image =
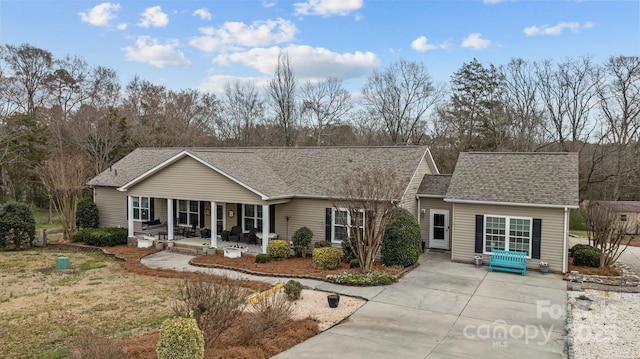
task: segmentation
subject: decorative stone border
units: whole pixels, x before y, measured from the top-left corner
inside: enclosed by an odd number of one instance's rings
[[[594,289],[620,291],[640,291],[640,277],[627,265],[623,263],[616,263],[613,267],[619,270],[622,274],[619,276],[611,276],[589,275],[580,274],[576,277],[570,273],[565,274],[563,280],[570,280],[576,278],[581,278],[583,281],[583,289]]]

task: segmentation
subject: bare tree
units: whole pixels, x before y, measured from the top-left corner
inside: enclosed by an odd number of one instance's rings
[[[336,187],[330,195],[331,202],[337,212],[336,221],[344,226],[344,240],[348,240],[352,246],[349,236],[355,238],[355,248],[350,248],[357,256],[363,272],[367,272],[371,270],[375,259],[381,247],[385,228],[392,219],[392,211],[396,206],[402,195],[403,188],[395,173],[379,168],[363,168],[347,173],[341,177]]]
[[[423,64],[416,62],[411,62],[401,59],[382,71],[375,70],[362,89],[363,105],[367,110],[372,120],[382,122],[384,126],[392,144],[418,144],[423,141],[426,130],[426,112],[442,98],[443,92],[435,87],[431,78]]]
[[[594,201],[590,201],[586,209],[585,218],[588,231],[589,241],[593,241],[594,245],[601,250],[600,267],[610,267],[616,262],[627,247],[632,238],[625,235],[629,230],[628,222],[619,221],[619,214],[608,204]]]
[[[337,125],[342,121],[351,108],[350,94],[342,85],[342,81],[334,77],[330,77],[325,80],[317,83],[308,82],[301,88],[302,110],[302,115],[307,114],[310,118],[310,124],[315,129],[316,145],[322,145],[323,128]]]
[[[289,56],[285,53],[281,51],[278,57],[278,61],[273,79],[268,82],[267,91],[269,103],[275,114],[275,123],[281,128],[282,134],[282,145],[287,146],[291,146],[295,145],[297,136],[296,132],[298,127],[297,122],[296,99],[296,92],[297,82],[291,66]]]
[[[264,102],[260,97],[254,85],[249,82],[244,83],[237,81],[232,84],[227,83],[225,87],[225,100],[223,106],[223,114],[218,127],[218,136],[234,145],[243,146],[253,146],[258,144],[254,135],[256,126],[263,123]]]

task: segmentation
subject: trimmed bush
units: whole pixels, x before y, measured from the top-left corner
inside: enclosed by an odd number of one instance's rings
[[[267,251],[269,256],[274,260],[282,260],[288,258],[290,255],[290,248],[285,240],[273,240],[268,243]]]
[[[301,292],[303,288],[303,285],[299,282],[295,280],[289,280],[284,286],[284,290],[287,297],[290,301],[294,301],[300,298]]]
[[[577,244],[573,246],[569,249],[569,251],[572,257],[575,252],[576,251],[580,249],[589,248],[595,248],[595,247],[585,244]]]
[[[332,244],[328,241],[324,240],[320,241],[318,241],[314,243],[314,248],[321,248],[330,247],[331,245]]]
[[[353,273],[345,272],[340,274],[327,276],[327,281],[338,284],[358,286],[367,286],[388,285],[398,280],[395,277],[379,271],[374,270],[366,273]]]
[[[259,254],[257,254],[255,259],[255,263],[266,263],[270,262],[271,258],[270,258],[269,254],[261,253]]]
[[[306,256],[306,252],[309,248],[313,237],[313,232],[307,227],[302,227],[295,231],[292,237],[293,248],[298,252],[304,257]]]
[[[574,251],[573,256],[573,264],[579,266],[586,266],[595,268],[600,267],[600,263],[601,253],[599,249],[592,247],[586,248],[581,248]]]
[[[415,264],[418,260],[421,253],[421,234],[419,225],[416,218],[408,210],[398,207],[391,212],[392,219],[385,230],[381,251],[381,257],[382,263],[386,266],[400,265],[406,267]]]
[[[30,208],[27,204],[18,202],[8,202],[0,207],[0,247],[5,247],[11,244],[17,249],[21,248],[25,245],[32,245],[35,235],[35,218]]]
[[[97,205],[90,199],[84,196],[78,203],[76,213],[76,224],[78,228],[99,228],[99,214]]]
[[[159,334],[159,338],[156,350],[159,359],[200,359],[204,357],[204,340],[203,335],[198,327],[195,319],[178,317],[179,318],[170,318],[164,321]]]
[[[349,267],[352,268],[359,268],[360,266],[359,260],[356,257],[349,262]]]
[[[312,259],[313,257],[313,267],[316,269],[326,270],[330,270],[338,268],[340,264],[341,258],[339,249],[330,247],[323,248],[317,248],[313,250]]]
[[[357,241],[355,238],[351,237],[347,240],[343,240],[341,244],[342,252],[343,257],[349,262],[353,259],[357,258],[357,256],[355,252],[354,252],[349,244],[350,241],[352,246],[356,249]]]
[[[84,242],[87,244],[97,246],[114,246],[128,243],[127,242],[127,228],[108,227],[103,228],[87,228],[79,230],[72,238],[72,242]]]

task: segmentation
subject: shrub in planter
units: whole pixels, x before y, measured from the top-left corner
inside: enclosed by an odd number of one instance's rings
[[[284,290],[287,297],[290,301],[294,301],[300,298],[301,292],[303,288],[303,285],[299,282],[295,280],[289,280],[284,286]]]
[[[575,252],[576,251],[580,249],[589,248],[595,248],[595,247],[585,244],[577,244],[573,246],[569,249],[569,251],[572,257]]]
[[[304,257],[306,257],[306,252],[310,245],[313,237],[313,232],[307,227],[302,227],[295,231],[292,237],[293,248],[298,252]]]
[[[340,250],[336,248],[328,247],[323,248],[317,248],[313,250],[312,258],[313,260],[313,266],[315,269],[330,270],[335,269],[339,267],[341,261]]]
[[[285,240],[273,240],[268,243],[267,251],[269,256],[274,260],[280,260],[288,258],[290,255],[290,248]]]
[[[357,257],[356,253],[351,249],[353,248],[349,245],[349,241],[353,247],[354,248],[356,248],[357,242],[358,241],[354,238],[352,237],[347,240],[343,240],[341,244],[343,257],[348,261],[350,261],[355,258],[357,258]]]
[[[270,258],[269,254],[261,253],[262,254],[257,254],[255,259],[255,263],[266,263],[270,262],[271,258]]]
[[[163,323],[160,331],[158,343],[156,349],[159,359],[188,359],[195,358],[200,359],[204,357],[204,340],[203,335],[198,326],[195,319],[178,317],[166,319]]]
[[[585,266],[592,267],[596,268],[600,266],[601,253],[599,249],[592,247],[587,248],[583,248],[575,250],[573,254],[573,264],[579,266]]]
[[[97,205],[89,198],[85,197],[78,202],[76,213],[76,224],[78,228],[99,228],[99,214]]]
[[[357,258],[353,258],[349,263],[350,268],[359,268],[360,266],[359,260]]]
[[[320,241],[318,241],[314,243],[314,248],[319,248],[330,247],[331,245],[332,244],[328,241],[324,240]]]
[[[392,219],[385,229],[383,241],[381,249],[381,257],[382,263],[386,266],[400,265],[406,267],[411,265],[417,262],[421,253],[421,248],[422,242],[420,228],[416,218],[408,210],[398,207],[391,212]]]

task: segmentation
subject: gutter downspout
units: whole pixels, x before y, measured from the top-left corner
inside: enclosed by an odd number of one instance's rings
[[[568,236],[568,209],[566,206],[564,209],[564,221],[563,250],[563,258],[562,273],[566,273],[567,271],[567,262],[568,260],[567,256],[568,250],[568,242],[567,244]]]

